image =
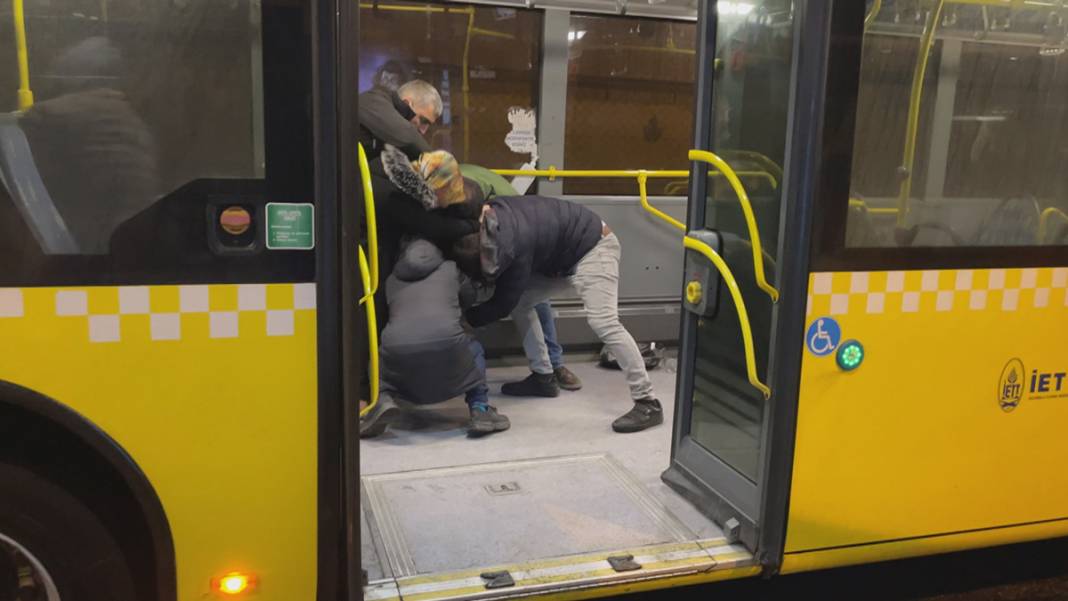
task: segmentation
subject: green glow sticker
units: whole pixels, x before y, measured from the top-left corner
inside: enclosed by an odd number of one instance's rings
[[[310,250],[314,248],[314,208],[312,204],[296,203],[267,203],[266,208],[266,245],[268,249],[277,250]]]
[[[836,356],[836,360],[838,367],[844,371],[851,371],[856,369],[862,364],[865,355],[863,346],[858,340],[849,340],[842,343],[839,347]]]

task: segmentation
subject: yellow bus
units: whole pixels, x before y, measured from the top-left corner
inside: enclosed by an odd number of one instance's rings
[[[1060,435],[1068,413],[1068,183],[1060,177],[1068,110],[1065,6],[1027,0],[790,0],[619,2],[588,0],[453,2],[15,0],[0,16],[0,411],[0,599],[162,601],[238,598],[287,601],[585,598],[835,567],[1068,535],[1068,449]],[[462,159],[502,170],[530,190],[587,204],[611,224],[623,243],[621,315],[636,338],[673,349],[650,374],[670,420],[636,435],[616,435],[609,426],[625,398],[622,377],[598,365],[580,305],[567,296],[552,300],[561,339],[584,388],[549,399],[509,399],[497,394],[499,383],[527,373],[511,323],[479,332],[494,359],[488,376],[494,403],[513,419],[512,430],[476,441],[463,437],[460,403],[415,410],[381,437],[359,441],[360,379],[376,356],[366,334],[371,278],[359,255],[372,252],[356,141],[358,93],[386,58],[400,56],[444,94],[447,114],[430,138]]]

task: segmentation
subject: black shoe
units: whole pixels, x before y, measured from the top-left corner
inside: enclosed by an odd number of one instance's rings
[[[524,396],[557,397],[559,394],[559,387],[554,374],[543,374],[532,373],[524,380],[502,384],[501,394],[512,396]]]
[[[614,431],[624,433],[637,432],[663,423],[663,412],[658,399],[644,399],[635,402],[630,411],[613,422],[612,426]]]
[[[499,414],[495,408],[488,405],[485,409],[473,408],[470,409],[470,418],[467,429],[469,436],[480,436],[496,432],[507,430],[510,428],[510,421],[506,416]]]
[[[576,391],[582,389],[582,381],[572,372],[567,368],[562,366],[554,370],[554,376],[559,388],[570,391]]]
[[[360,419],[359,432],[360,439],[371,438],[381,435],[385,431],[389,424],[394,422],[402,415],[402,411],[395,403],[389,394],[381,394],[377,403],[368,415]]]

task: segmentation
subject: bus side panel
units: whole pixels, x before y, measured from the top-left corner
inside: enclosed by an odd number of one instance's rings
[[[862,342],[866,357],[859,368],[849,373],[838,368],[834,353],[819,357],[811,351],[806,331],[784,572],[849,563],[867,550],[847,547],[880,543],[902,556],[1065,534],[1068,516],[1068,449],[1064,435],[1068,408],[1068,268],[811,274],[807,328],[821,317],[838,321],[842,339]],[[971,532],[1030,523],[1029,527],[993,540]],[[952,544],[938,546],[920,538],[955,534]],[[819,567],[803,555],[828,549]]]
[[[317,441],[315,284],[239,285],[0,289],[0,347],[7,349],[0,365],[0,378],[37,391],[68,405],[101,428],[127,450],[155,487],[168,517],[176,548],[179,600],[204,599],[212,578],[233,570],[247,570],[259,576],[258,599],[286,601],[315,598]]]

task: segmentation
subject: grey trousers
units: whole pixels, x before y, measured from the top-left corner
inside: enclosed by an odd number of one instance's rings
[[[516,324],[523,341],[524,350],[533,372],[550,375],[553,371],[541,326],[534,307],[555,295],[573,289],[582,300],[590,327],[602,342],[607,345],[616,358],[627,379],[632,399],[636,400],[654,397],[653,389],[637,344],[620,322],[618,312],[619,266],[621,247],[615,234],[610,233],[578,262],[575,275],[569,277],[551,278],[535,274],[511,315]]]

